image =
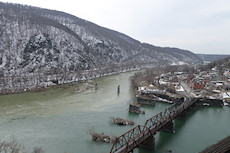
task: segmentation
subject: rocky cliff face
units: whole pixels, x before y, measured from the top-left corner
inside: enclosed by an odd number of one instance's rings
[[[202,62],[196,55],[188,51],[172,48],[165,48],[157,47],[147,44],[143,44],[121,33],[101,27],[95,24],[71,15],[62,12],[14,4],[0,3],[0,75],[1,79],[7,76],[12,76],[16,77],[37,75],[38,74],[44,76],[57,75],[69,73],[74,73],[87,70],[104,69],[123,65],[131,65],[134,67],[143,65],[172,64],[198,64]]]

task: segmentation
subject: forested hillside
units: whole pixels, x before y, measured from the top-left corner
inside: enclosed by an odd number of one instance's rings
[[[139,68],[145,66],[164,65],[187,64],[199,64],[203,62],[199,57],[191,52],[174,48],[166,48],[158,47],[148,44],[144,44],[126,35],[106,28],[101,27],[91,22],[84,20],[72,15],[62,12],[34,7],[15,4],[3,3],[0,2],[0,80],[1,78],[0,89],[1,93],[7,93],[12,91],[17,92],[23,90],[32,89],[42,87],[56,83],[57,84],[75,81],[81,79],[85,79],[111,73],[115,73],[126,70]]]

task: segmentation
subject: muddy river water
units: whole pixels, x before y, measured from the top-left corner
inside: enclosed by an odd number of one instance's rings
[[[120,117],[132,120],[137,124],[144,124],[145,120],[165,109],[171,105],[169,104],[157,102],[155,106],[146,106],[142,108],[147,113],[144,115],[129,114],[128,109],[129,103],[133,103],[134,99],[130,85],[129,77],[135,72],[129,72],[95,79],[92,84],[98,84],[98,91],[93,88],[78,94],[75,93],[76,85],[55,88],[37,93],[26,93],[0,96],[0,140],[8,140],[13,137],[22,142],[29,151],[35,146],[40,147],[47,153],[108,153],[112,145],[94,142],[92,140],[88,130],[93,129],[99,133],[103,132],[108,135],[117,136],[122,134],[134,126],[118,126],[110,123],[110,117]],[[201,107],[189,114],[186,121],[175,120],[175,133],[159,132],[156,136],[156,149],[152,151],[141,149],[135,149],[136,153],[165,153],[170,149],[174,153],[195,153],[200,151],[207,146],[217,142],[230,134],[230,107]],[[120,85],[121,94],[117,95],[117,86]]]

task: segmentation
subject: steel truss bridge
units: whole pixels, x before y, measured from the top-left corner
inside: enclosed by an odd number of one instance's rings
[[[164,112],[161,112],[152,117],[147,120],[146,121],[144,125],[138,125],[125,133],[118,137],[114,143],[110,151],[110,153],[124,153],[133,152],[134,149],[139,147],[148,148],[154,148],[154,145],[155,141],[154,136],[159,130],[163,130],[171,132],[173,132],[173,123],[172,121],[176,118],[185,120],[186,116],[186,112],[190,110],[190,108],[191,108],[195,107],[195,103],[198,99],[193,99],[185,98],[184,102],[182,103],[174,104],[166,109],[165,110]]]

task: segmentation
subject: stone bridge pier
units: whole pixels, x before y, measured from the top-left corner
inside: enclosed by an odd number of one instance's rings
[[[167,108],[164,112],[161,112],[153,116],[147,120],[146,121],[144,126],[139,125],[130,130],[118,137],[118,141],[115,142],[112,147],[110,153],[123,153],[132,152],[136,148],[140,148],[151,149],[151,150],[155,149],[155,134],[156,134],[160,131],[164,131],[174,133],[174,127],[175,119],[180,119],[185,120],[187,115],[187,113],[191,113],[192,110],[196,108],[196,104],[194,103],[198,100],[196,99],[185,98],[187,99],[183,102],[178,104],[176,103]]]
[[[174,126],[174,119],[185,120],[186,120],[187,114],[190,113],[191,113],[191,111],[196,109],[196,104],[194,103],[179,114],[173,119],[170,121],[159,130],[162,131],[168,132],[172,133],[175,133]],[[142,148],[150,150],[154,150],[155,148],[155,138],[156,137],[152,136],[150,137],[142,143],[139,147]]]
[[[159,130],[172,133],[175,133],[174,128],[174,121],[173,120],[169,122]]]
[[[191,113],[191,111],[196,109],[196,105],[194,102],[192,105],[187,108],[186,109],[176,116],[176,119],[182,120],[186,120],[187,114]]]
[[[155,148],[155,137],[153,136],[149,136],[151,137],[147,138],[147,140],[146,140],[138,147],[150,150],[154,150]]]

